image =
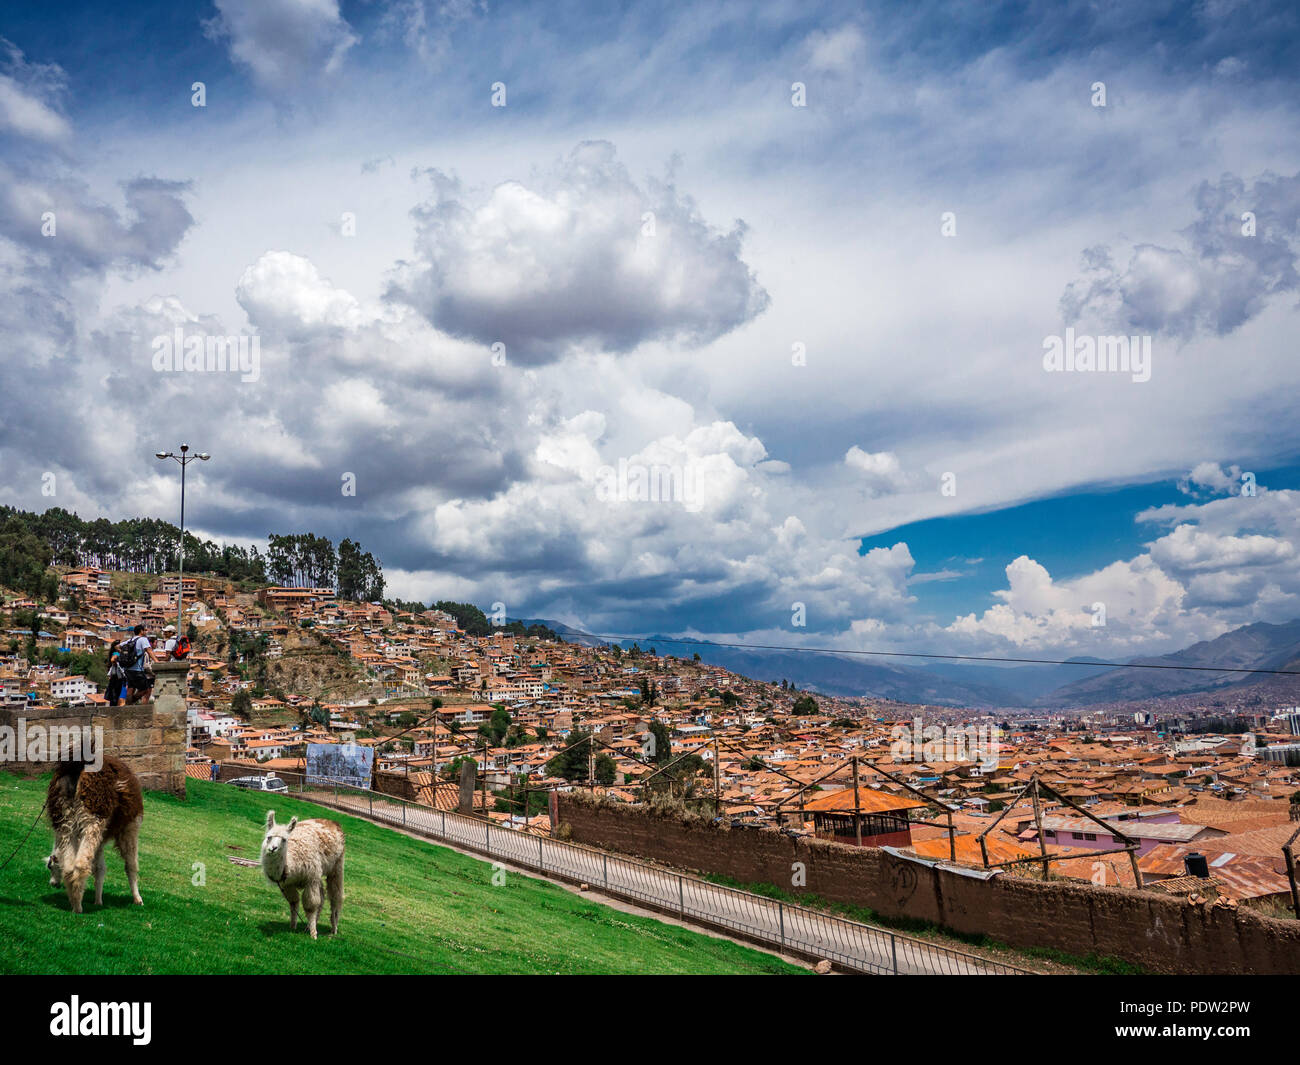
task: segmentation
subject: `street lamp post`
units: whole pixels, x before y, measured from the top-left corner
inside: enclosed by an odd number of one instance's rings
[[[185,468],[191,462],[197,459],[205,461],[210,460],[210,455],[204,451],[189,456],[189,444],[181,444],[179,456],[170,451],[156,451],[156,458],[163,460],[171,457],[180,464],[182,472],[181,482],[180,537],[178,556],[178,585],[177,630],[176,637],[178,641],[184,631],[183,622],[183,586],[185,487]]]

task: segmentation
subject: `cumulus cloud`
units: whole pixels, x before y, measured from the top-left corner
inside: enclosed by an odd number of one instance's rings
[[[347,51],[360,40],[340,13],[338,0],[214,0],[219,14],[203,22],[204,32],[210,39],[227,43],[232,60],[248,69],[259,84],[274,91],[285,91],[337,71]]]
[[[487,343],[504,342],[511,360],[533,365],[554,361],[579,345],[624,353],[651,339],[696,346],[707,343],[753,319],[766,308],[769,298],[740,254],[746,226],[739,221],[725,233],[704,221],[693,201],[668,183],[649,182],[644,190],[634,183],[608,142],[583,142],[549,172],[529,184],[505,181],[476,203],[450,178],[433,172],[434,198],[417,209],[416,257],[401,270],[391,292],[420,309],[438,328]]]
[[[978,615],[973,613],[957,618],[945,631],[954,636],[972,638],[977,645],[989,647],[993,641],[1019,649],[1050,649],[1072,646],[1085,637],[1095,637],[1094,644],[1130,647],[1152,637],[1168,640],[1171,624],[1178,620],[1185,589],[1146,557],[1115,563],[1084,577],[1057,582],[1039,562],[1021,555],[1006,566],[1007,588],[994,592],[1000,602]],[[1104,617],[1104,626],[1096,621]]]
[[[909,484],[909,479],[903,471],[896,455],[888,451],[869,453],[854,444],[845,454],[844,461],[849,468],[856,471],[869,496],[883,495],[903,490]]]
[[[304,257],[285,252],[271,251],[264,254],[244,271],[236,285],[236,298],[252,320],[295,338],[305,338],[324,330],[354,327],[361,324],[363,317],[358,301],[349,293],[334,286],[320,275],[312,262]]]
[[[427,574],[408,585],[430,589],[453,573],[485,595],[509,603],[523,598],[578,626],[627,625],[631,608],[641,628],[690,610],[707,613],[713,623],[788,623],[793,602],[804,603],[811,628],[827,632],[866,608],[879,617],[898,618],[911,601],[906,580],[914,564],[905,543],[859,555],[855,542],[828,540],[794,512],[788,477],[768,470],[767,448],[729,421],[707,419],[688,409],[681,429],[646,439],[630,449],[613,437],[616,426],[603,413],[589,409],[558,416],[537,405],[517,423],[535,442],[528,474],[489,497],[444,499],[418,524],[427,545]],[[585,370],[599,392],[618,384],[625,392],[648,394],[620,364],[608,359]],[[667,491],[644,490],[647,485],[666,486]]]
[[[1185,478],[1180,479],[1178,486],[1180,491],[1189,495],[1228,495],[1241,492],[1244,483],[1243,472],[1239,466],[1233,465],[1225,470],[1220,464],[1207,461],[1196,465]]]
[[[1260,313],[1274,296],[1300,289],[1297,241],[1300,236],[1300,173],[1289,177],[1264,174],[1248,189],[1243,180],[1228,173],[1217,183],[1202,182],[1195,195],[1197,212],[1194,221],[1183,232],[1185,247],[1172,248],[1150,243],[1134,245],[1126,266],[1117,266],[1108,248],[1098,245],[1084,252],[1085,276],[1067,285],[1060,304],[1066,321],[1095,323],[1099,328],[1162,333],[1185,340],[1199,334],[1226,336]]]
[[[1295,545],[1288,541],[1261,535],[1220,535],[1185,524],[1152,544],[1150,552],[1152,559],[1163,568],[1174,573],[1272,565],[1292,561],[1296,555]]]
[[[1006,566],[1007,587],[993,593],[998,602],[983,612],[960,616],[941,633],[985,652],[1011,648],[1070,653],[1138,654],[1148,650],[1163,652],[1214,637],[1230,629],[1259,621],[1281,623],[1300,614],[1300,493],[1260,488],[1257,496],[1227,496],[1200,503],[1152,508],[1136,515],[1139,523],[1169,527],[1137,556],[1067,580],[1055,580],[1043,565],[1023,555]]]

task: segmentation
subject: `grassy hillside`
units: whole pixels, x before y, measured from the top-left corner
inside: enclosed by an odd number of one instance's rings
[[[43,864],[52,836],[44,822],[0,876],[0,973],[794,973],[803,971],[760,952],[596,904],[558,887],[511,872],[495,887],[490,864],[294,799],[247,794],[228,785],[190,781],[188,801],[149,793],[141,842],[141,908],[131,905],[119,856],[110,849],[104,906],[94,907],[89,889],[85,913],[74,917],[61,888],[50,888]],[[230,864],[228,855],[257,859],[267,807],[275,808],[278,819],[325,816],[342,824],[347,835],[346,899],[338,936],[309,940],[302,921],[296,934],[289,931],[287,904],[256,868]],[[0,774],[0,862],[18,845],[43,801],[46,783]],[[204,886],[195,886],[195,863],[203,863]],[[320,926],[328,929],[327,905]]]

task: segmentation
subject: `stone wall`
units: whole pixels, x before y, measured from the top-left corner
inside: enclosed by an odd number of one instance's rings
[[[963,934],[983,934],[1015,947],[1049,947],[1077,957],[1093,955],[1124,960],[1156,973],[1300,974],[1300,921],[1271,919],[1250,911],[1196,907],[1158,893],[1060,881],[1044,882],[1004,875],[966,874],[894,856],[883,850],[794,836],[772,829],[716,827],[707,822],[660,816],[642,807],[597,801],[577,792],[557,795],[557,830],[566,825],[573,841],[661,862],[681,869],[726,876],[742,883],[769,883],[797,895],[805,892],[829,901],[866,907],[887,918],[921,919]],[[796,862],[802,866],[804,886],[793,886]]]
[[[31,735],[33,727],[41,727],[49,737],[51,726],[64,730],[88,726],[100,730],[105,753],[120,757],[135,771],[144,789],[169,792],[183,798],[185,793],[186,706],[183,694],[188,668],[187,662],[155,663],[157,679],[153,702],[130,706],[57,708],[37,713],[25,707],[0,708],[0,725]],[[60,752],[47,749],[47,758],[31,762],[22,756],[31,751],[20,752],[17,760],[0,763],[0,768],[30,776],[52,770]]]

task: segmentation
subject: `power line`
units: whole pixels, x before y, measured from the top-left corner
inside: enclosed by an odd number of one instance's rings
[[[651,637],[620,634],[600,634],[565,628],[557,631],[561,634],[613,641],[632,641],[641,643],[683,645],[748,650],[768,650],[818,654],[915,658],[942,660],[1055,665],[1166,670],[1206,671],[1211,672],[1300,676],[1300,670],[1283,670],[1237,667],[1218,667],[1148,663],[1066,660],[988,656],[941,654],[920,652],[879,651],[784,645],[772,645],[699,640],[656,636]]]

